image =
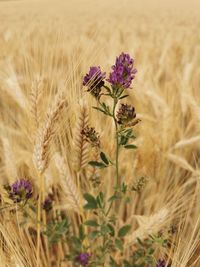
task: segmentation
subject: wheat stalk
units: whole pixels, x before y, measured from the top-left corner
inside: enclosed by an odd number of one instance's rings
[[[174,163],[182,168],[187,170],[193,173],[194,172],[195,172],[194,168],[187,162],[187,160],[181,157],[171,153],[168,153],[167,156],[168,159]]]
[[[173,149],[177,149],[182,148],[187,146],[196,144],[196,143],[200,142],[200,135],[196,136],[194,136],[190,138],[181,140],[176,143],[173,148]]]
[[[57,153],[58,154],[54,155],[54,160],[57,168],[60,174],[61,178],[60,182],[63,190],[65,194],[64,200],[62,201],[67,202],[64,206],[65,208],[77,211],[78,212],[80,212],[82,204],[82,198],[74,181],[72,178],[72,177],[71,173],[67,164],[65,164],[64,159]],[[62,206],[59,207],[62,208]]]
[[[53,104],[49,109],[47,113],[46,119],[41,128],[40,128],[36,137],[35,145],[33,155],[33,159],[35,166],[39,173],[43,173],[47,167],[48,166],[50,147],[50,143],[54,135],[55,131],[55,125],[58,120],[60,113],[63,108],[65,104],[65,99],[62,98],[62,96],[58,95],[55,100]]]
[[[38,129],[40,120],[39,112],[38,107],[39,109],[39,101],[41,97],[41,93],[42,81],[41,79],[37,79],[32,82],[30,97],[30,113],[32,117],[32,119],[34,126],[34,130]]]
[[[88,111],[86,107],[82,102],[80,105],[80,109],[75,132],[74,144],[75,150],[75,156],[74,160],[75,164],[75,170],[78,172],[87,165],[88,161],[89,153],[89,145],[85,139],[81,132],[88,124],[89,118]]]

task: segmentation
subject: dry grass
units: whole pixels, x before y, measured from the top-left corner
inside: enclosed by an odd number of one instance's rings
[[[71,217],[75,228],[77,227],[77,214],[81,215],[82,192],[91,187],[89,180],[92,168],[86,165],[90,154],[95,154],[81,138],[81,128],[88,124],[95,127],[101,136],[103,149],[112,158],[115,140],[110,138],[114,132],[114,125],[91,108],[94,104],[94,99],[86,93],[81,84],[82,77],[91,65],[99,65],[108,72],[116,56],[122,51],[129,52],[134,58],[138,72],[130,96],[138,114],[142,121],[136,128],[138,150],[134,153],[127,152],[120,156],[120,171],[129,185],[142,175],[148,177],[148,182],[141,194],[135,194],[133,203],[129,209],[123,206],[119,208],[119,224],[123,224],[125,220],[133,225],[133,231],[127,238],[126,247],[133,245],[138,235],[142,238],[148,234],[160,230],[174,222],[179,222],[172,250],[167,251],[174,267],[200,267],[200,231],[199,203],[200,171],[200,50],[200,20],[198,13],[200,6],[198,1],[183,2],[179,1],[141,1],[137,3],[131,0],[119,1],[108,1],[77,0],[73,1],[0,1],[0,172],[1,182],[0,191],[3,202],[7,197],[2,185],[12,182],[18,177],[26,177],[32,180],[35,186],[44,197],[51,190],[57,191],[62,186],[66,195],[55,199],[55,212],[63,210]],[[8,211],[0,211],[0,262],[2,267],[36,267],[36,240],[32,238],[30,233],[37,231],[37,227],[23,230],[17,219],[10,216]],[[39,244],[41,267],[62,266],[60,262],[55,260],[54,256],[61,260],[64,252],[68,249],[62,244],[54,251],[50,250],[51,259],[45,250],[45,243],[42,239]],[[102,173],[100,187],[108,196],[113,184],[114,170],[110,168]],[[42,179],[39,184],[39,177],[42,172]],[[74,216],[71,209],[76,211]]]

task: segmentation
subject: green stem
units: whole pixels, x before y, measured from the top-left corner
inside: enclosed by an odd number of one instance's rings
[[[119,146],[118,129],[118,125],[115,115],[116,106],[118,102],[118,98],[116,97],[114,98],[113,113],[113,117],[115,125],[115,131],[116,147],[116,155],[115,159],[116,173],[116,187],[117,189],[120,185],[119,174]]]

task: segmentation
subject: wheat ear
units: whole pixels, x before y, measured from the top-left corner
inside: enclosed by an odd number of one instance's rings
[[[66,101],[61,97],[63,96],[58,95],[55,100],[52,106],[49,108],[45,121],[42,126],[39,130],[37,135],[33,154],[33,159],[35,166],[39,173],[43,173],[47,167],[49,159],[50,143],[54,135],[55,131],[55,125],[58,120],[60,113],[64,106]]]
[[[60,94],[56,96],[55,100],[52,105],[49,109],[44,123],[40,129],[39,127],[38,135],[37,133],[35,144],[33,155],[33,160],[36,168],[39,174],[39,194],[38,205],[37,222],[38,220],[37,227],[37,267],[39,267],[40,247],[40,239],[41,217],[41,202],[44,197],[44,186],[43,188],[44,183],[43,178],[44,180],[43,174],[45,170],[48,166],[50,147],[50,143],[55,133],[55,125],[58,120],[60,113],[63,108],[65,104],[65,100],[63,98]]]
[[[34,128],[34,132],[37,128],[38,130],[40,118],[39,115],[38,104],[41,97],[41,93],[42,81],[41,79],[38,79],[33,81],[31,86],[30,101],[30,114],[32,118]]]
[[[166,220],[169,214],[169,210],[166,208],[162,208],[156,213],[152,215],[148,216],[144,216],[136,215],[134,216],[137,220],[139,224],[139,227],[134,232],[127,236],[126,241],[126,246],[130,246],[137,242],[137,239],[143,239],[149,235],[159,231],[162,228],[163,224]]]
[[[88,125],[89,118],[88,113],[88,111],[84,104],[81,104],[80,107],[79,118],[78,116],[77,123],[75,133],[74,146],[75,144],[75,156],[74,160],[75,164],[75,169],[78,173],[82,168],[84,168],[88,162],[89,154],[89,145],[82,134],[82,130]]]

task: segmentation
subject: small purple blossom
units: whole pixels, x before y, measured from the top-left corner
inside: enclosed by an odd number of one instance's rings
[[[77,263],[78,263],[84,267],[87,267],[89,262],[90,254],[88,253],[80,253],[75,259]]]
[[[42,208],[47,212],[51,210],[52,208],[53,196],[49,194],[45,199],[42,205]]]
[[[135,77],[135,75],[137,71],[133,66],[134,65],[134,61],[130,56],[129,54],[121,53],[119,57],[116,58],[116,60],[115,65],[112,66],[112,70],[113,70],[110,74],[109,78],[107,81],[113,86],[127,88],[129,88],[132,82],[132,81]]]
[[[166,264],[164,260],[159,260],[157,263],[156,267],[166,267]]]
[[[118,111],[117,115],[118,123],[121,124],[126,124],[132,121],[136,118],[135,108],[133,106],[126,104],[124,104],[122,103]]]
[[[98,98],[100,94],[101,90],[101,88],[104,84],[104,80],[106,76],[106,73],[101,71],[101,69],[100,67],[92,66],[94,67],[90,67],[89,73],[84,76],[83,81],[83,85],[88,87],[88,91],[94,96]]]
[[[19,202],[24,200],[28,200],[32,195],[32,186],[31,182],[23,178],[19,180],[18,180],[11,185],[10,193],[10,197],[15,201],[13,202]]]
[[[95,128],[87,126],[81,131],[81,134],[85,137],[86,141],[90,143],[93,147],[99,147],[100,145],[100,137],[98,133],[96,132]]]

